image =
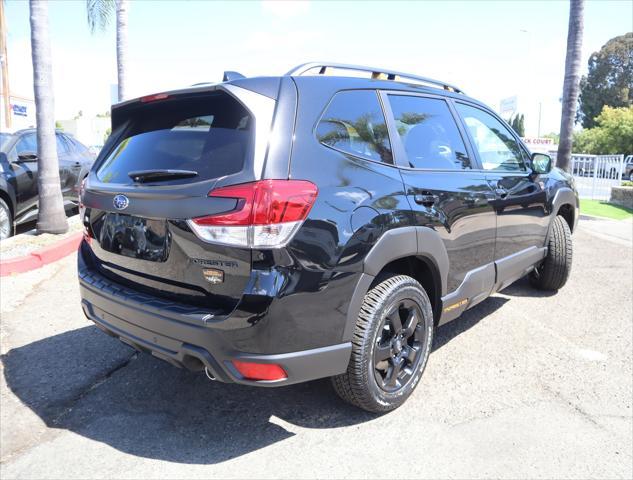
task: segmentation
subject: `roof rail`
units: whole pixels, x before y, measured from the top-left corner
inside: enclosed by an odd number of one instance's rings
[[[455,86],[442,81],[416,75],[395,71],[371,67],[337,63],[325,62],[312,62],[305,63],[295,67],[285,74],[288,76],[301,76],[312,70],[319,68],[318,75],[324,75],[329,67],[330,68],[360,72],[367,72],[371,73],[371,78],[379,79],[382,74],[387,77],[387,80],[397,81],[412,80],[432,85],[441,87],[445,90],[464,94],[463,90]]]

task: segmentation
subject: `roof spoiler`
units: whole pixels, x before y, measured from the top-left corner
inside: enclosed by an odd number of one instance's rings
[[[246,78],[245,76],[237,72],[233,71],[226,71],[223,73],[223,77],[222,82],[232,81]]]
[[[245,79],[246,77],[238,72],[232,71],[224,71],[223,74],[222,82],[227,82],[241,79]],[[210,85],[214,85],[214,82],[201,82],[190,85],[193,87],[196,87]]]

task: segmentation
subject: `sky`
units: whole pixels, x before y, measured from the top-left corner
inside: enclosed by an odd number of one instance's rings
[[[309,61],[328,61],[376,66],[437,78],[460,87],[470,96],[483,101],[498,111],[501,99],[517,95],[518,112],[526,114],[526,136],[537,136],[540,104],[540,133],[558,132],[560,124],[560,99],[562,92],[569,8],[568,0],[530,1],[303,1],[168,1],[132,0],[129,10],[129,95],[133,97],[207,81],[220,81],[224,70],[235,70],[247,76],[283,74],[294,66]],[[56,119],[73,118],[81,110],[86,116],[109,110],[111,85],[116,83],[116,63],[114,17],[107,29],[92,34],[87,26],[85,0],[56,0],[49,3]],[[28,1],[6,0],[9,78],[11,94],[33,97]],[[611,38],[633,30],[633,0],[588,0],[586,4],[582,66],[586,74],[588,58]]]

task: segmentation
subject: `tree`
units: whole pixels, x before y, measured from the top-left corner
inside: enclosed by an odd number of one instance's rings
[[[524,116],[523,114],[517,114],[517,115],[510,119],[508,122],[513,129],[520,137],[524,137],[525,135]]]
[[[111,21],[112,13],[116,11],[116,42],[117,64],[118,86],[118,100],[123,102],[127,97],[127,76],[128,65],[127,60],[128,38],[128,31],[127,27],[128,19],[128,0],[87,0],[87,20],[92,33],[94,33],[99,27],[102,31]]]
[[[575,135],[574,138],[575,151],[578,153],[601,154],[633,154],[633,106],[628,107],[614,108],[605,106],[600,114],[596,118],[596,127],[589,129],[585,129]]]
[[[588,128],[594,127],[596,123],[596,117],[602,112],[604,104],[613,107],[625,107],[633,105],[633,31],[624,35],[613,38],[606,43],[599,51],[592,54],[588,62],[588,75],[581,80],[580,107],[579,118],[582,122],[583,127]]]
[[[60,181],[55,132],[51,47],[49,38],[48,17],[48,2],[44,0],[30,0],[30,13],[31,45],[33,70],[34,95],[36,110],[37,133],[38,191],[39,210],[36,228],[39,233],[64,233],[69,229],[64,209]]]
[[[557,166],[564,170],[569,170],[572,145],[573,128],[579,94],[580,72],[580,67],[582,51],[582,41],[584,26],[584,0],[570,0],[570,6],[564,81],[563,88],[560,139],[557,155]]]

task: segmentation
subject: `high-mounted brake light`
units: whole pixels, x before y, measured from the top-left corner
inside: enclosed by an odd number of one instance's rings
[[[260,181],[219,188],[209,192],[210,197],[232,198],[236,200],[236,206],[233,210],[209,216],[196,218],[188,221],[189,225],[199,238],[208,242],[255,248],[272,248],[284,246],[293,236],[307,216],[316,198],[318,191],[316,186],[310,182],[299,180],[264,180]]]
[[[141,97],[140,100],[143,103],[147,103],[165,99],[169,98],[169,94],[165,93],[156,93],[158,94],[153,94]]]

